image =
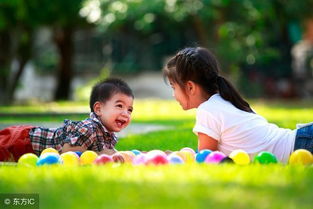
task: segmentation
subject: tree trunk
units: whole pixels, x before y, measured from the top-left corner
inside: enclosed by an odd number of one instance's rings
[[[25,66],[30,59],[32,55],[32,45],[33,31],[30,29],[24,29],[26,28],[22,29],[20,37],[22,37],[18,42],[17,51],[17,55],[16,53],[18,63],[18,67],[17,71],[13,77],[13,78],[9,85],[8,97],[9,101],[13,101],[14,99],[14,93],[15,91],[21,76],[24,70]]]
[[[192,15],[193,25],[194,28],[196,32],[197,38],[199,41],[200,45],[204,47],[208,47],[209,41],[208,37],[208,33],[204,24],[203,25],[203,21],[196,15]]]
[[[7,31],[3,31],[1,32],[0,33],[0,104],[8,104],[12,101],[9,101],[8,96],[8,87],[10,71],[11,59],[12,59],[11,50],[11,37],[9,32]]]
[[[70,95],[70,88],[73,74],[72,70],[73,48],[73,29],[70,27],[60,27],[54,29],[54,41],[58,49],[60,57],[59,65],[57,75],[57,85],[54,97],[55,100],[68,100]]]

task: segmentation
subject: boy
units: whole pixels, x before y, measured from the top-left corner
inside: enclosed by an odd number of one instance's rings
[[[90,117],[82,121],[77,121],[65,120],[63,126],[58,128],[49,128],[26,126],[12,126],[0,131],[0,161],[17,161],[21,155],[32,152],[40,156],[41,151],[49,147],[55,148],[61,153],[69,151],[78,151],[83,152],[86,150],[92,150],[100,154],[107,154],[111,155],[116,153],[115,146],[117,139],[114,132],[118,132],[128,126],[131,120],[131,114],[133,110],[133,101],[134,97],[132,91],[126,83],[119,79],[108,79],[98,83],[93,87],[90,98],[90,108],[91,110]]]

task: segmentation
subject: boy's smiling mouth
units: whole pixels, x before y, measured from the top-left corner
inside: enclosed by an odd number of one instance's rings
[[[118,120],[117,118],[116,123],[119,128],[122,128],[126,122],[125,120]]]

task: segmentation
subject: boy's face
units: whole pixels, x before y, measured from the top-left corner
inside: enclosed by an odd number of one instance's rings
[[[130,96],[126,95],[122,93],[118,93],[116,94],[115,94],[108,100],[105,103],[101,102],[96,102],[94,105],[94,110],[97,115],[100,119],[103,124],[109,132],[118,132],[127,127],[131,120],[131,116],[133,109],[133,98]]]

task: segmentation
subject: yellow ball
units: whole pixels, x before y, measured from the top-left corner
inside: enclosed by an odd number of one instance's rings
[[[229,158],[231,158],[234,162],[235,164],[242,165],[248,165],[250,163],[250,159],[249,155],[243,150],[239,149],[238,150],[234,150],[229,156]]]
[[[62,154],[60,155],[62,156],[60,156],[62,160],[63,164],[63,165],[68,166],[75,166],[79,165],[79,157],[76,153],[72,152],[67,152]]]
[[[80,164],[83,165],[89,165],[93,164],[94,160],[98,157],[98,154],[96,152],[89,150],[84,152],[83,152],[81,156],[80,157]]]
[[[18,163],[18,165],[20,166],[31,167],[35,167],[36,165],[37,160],[38,162],[38,156],[32,153],[28,153],[23,155],[19,158]]]
[[[181,157],[184,161],[186,163],[191,163],[195,162],[195,155],[188,151],[179,151],[174,153]]]
[[[307,150],[303,149],[299,149],[295,151],[291,154],[291,155],[289,159],[289,164],[298,165],[308,165],[313,163],[313,158],[312,153]]]
[[[59,154],[59,153],[56,149],[52,148],[48,148],[44,149],[41,153],[41,155],[42,155],[46,153],[54,153]]]

